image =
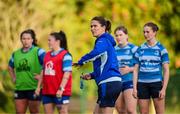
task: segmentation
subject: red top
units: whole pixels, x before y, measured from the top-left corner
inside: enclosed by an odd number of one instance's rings
[[[47,53],[44,58],[44,64],[43,77],[43,81],[42,94],[45,95],[56,95],[56,93],[60,87],[61,82],[63,77],[64,72],[63,69],[63,60],[64,56],[67,52],[68,51],[64,50],[62,51],[58,54],[55,56],[51,56],[51,52],[47,52]],[[65,89],[62,95],[70,96],[71,95],[72,81],[72,73],[71,73],[68,81],[64,89]]]

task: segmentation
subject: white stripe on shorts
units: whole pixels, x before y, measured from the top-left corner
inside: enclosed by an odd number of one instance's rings
[[[65,104],[69,103],[69,100],[63,100],[63,104]]]
[[[121,81],[123,80],[119,77],[113,77],[106,79],[107,80],[100,81],[98,85],[109,82],[117,81]]]

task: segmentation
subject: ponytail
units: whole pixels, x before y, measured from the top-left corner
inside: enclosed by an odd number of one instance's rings
[[[106,31],[110,33],[111,31],[111,22],[108,20],[106,20]]]
[[[55,36],[53,37],[57,40],[60,40],[60,47],[66,49],[64,50],[68,50],[67,42],[65,33],[61,30],[58,32],[54,32],[49,35]]]
[[[60,30],[59,34],[61,38],[61,41],[60,46],[66,50],[68,50],[67,41],[65,33],[61,30]]]

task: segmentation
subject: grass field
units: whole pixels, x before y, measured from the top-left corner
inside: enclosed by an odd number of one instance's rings
[[[180,73],[174,74],[176,75],[171,74],[170,80],[168,86],[166,94],[166,109],[165,114],[180,114]],[[6,86],[9,84],[7,83],[11,83],[8,85],[12,85],[10,79],[7,79],[10,77],[2,76],[0,78],[1,84],[0,87],[1,89],[3,84],[5,89],[2,91],[0,91],[0,114],[14,114],[15,112],[14,106],[13,102],[14,102],[12,97],[13,95],[12,87],[10,86]],[[71,99],[69,109],[70,114],[92,114],[96,101],[96,97],[89,99],[88,100],[80,94],[81,95],[76,95],[76,97],[73,96]],[[43,107],[41,104],[41,113],[43,113]],[[87,91],[85,95],[88,94],[88,91]],[[154,111],[152,109],[152,114],[153,114]],[[57,114],[57,111],[56,112]]]

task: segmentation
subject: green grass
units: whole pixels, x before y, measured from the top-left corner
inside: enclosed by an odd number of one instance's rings
[[[95,92],[97,88],[95,87],[95,83],[92,81],[87,81],[89,82],[85,82],[85,86],[86,90],[84,91],[78,90],[78,92],[73,92],[73,96],[70,103],[69,110],[70,114],[75,114],[83,112],[85,112],[83,113],[92,112],[94,108],[96,100],[96,92]],[[170,80],[168,86],[166,94],[166,109],[165,114],[179,114],[180,112],[180,74],[178,73],[174,75],[172,75],[170,76]],[[0,113],[15,113],[14,103],[13,96],[13,85],[9,76],[10,75],[1,75],[0,78]],[[79,89],[79,80],[76,81],[78,82],[74,81],[74,82],[76,89]],[[41,113],[43,113],[43,107],[41,104]]]

